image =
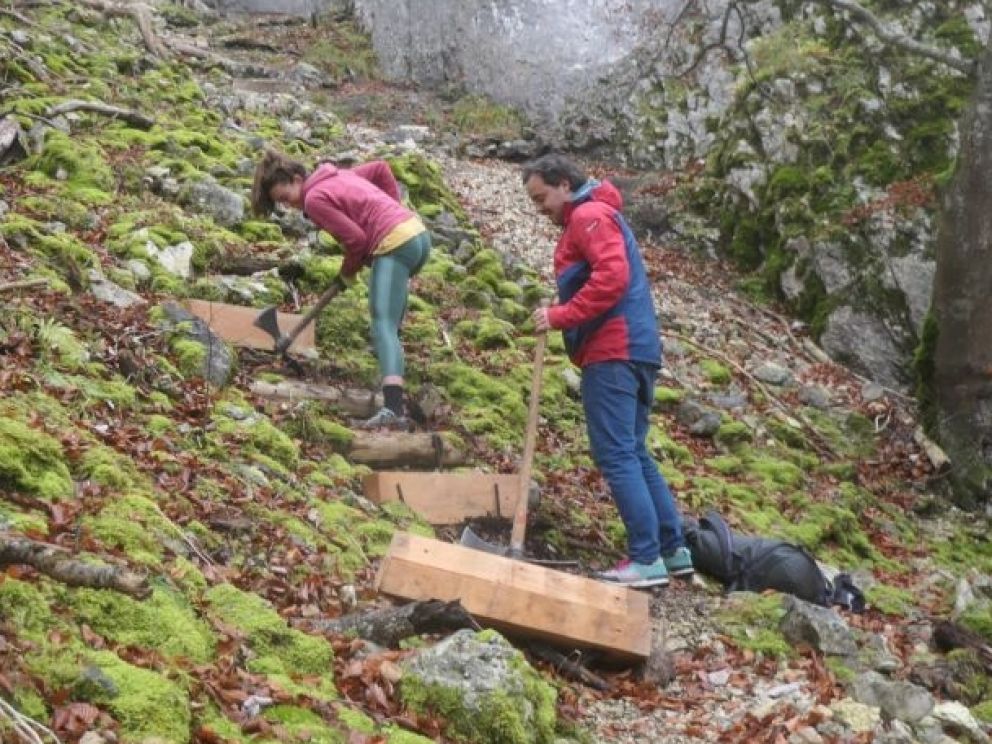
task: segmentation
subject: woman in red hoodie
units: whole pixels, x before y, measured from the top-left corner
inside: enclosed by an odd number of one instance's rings
[[[344,247],[345,255],[339,276],[334,280],[342,285],[364,266],[372,266],[369,293],[372,341],[382,378],[384,405],[364,426],[369,427],[407,428],[403,399],[404,358],[398,330],[406,310],[409,278],[419,273],[430,253],[430,236],[419,217],[400,203],[399,187],[387,163],[383,161],[372,161],[351,169],[341,169],[329,163],[320,164],[312,173],[301,163],[274,151],[267,151],[256,169],[251,205],[257,215],[269,214],[276,203],[299,209],[318,226],[334,236]]]

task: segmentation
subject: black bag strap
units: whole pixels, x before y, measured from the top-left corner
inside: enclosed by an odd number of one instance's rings
[[[839,573],[834,578],[833,582],[828,584],[828,601],[830,605],[839,605],[850,611],[860,614],[866,610],[866,600],[863,593],[854,583],[850,575],[846,573]]]
[[[733,550],[733,537],[728,526],[721,516],[716,511],[709,511],[699,521],[700,526],[712,530],[717,537],[723,564],[724,574],[727,578],[728,585],[732,585],[737,580],[738,572],[735,566],[735,558]]]

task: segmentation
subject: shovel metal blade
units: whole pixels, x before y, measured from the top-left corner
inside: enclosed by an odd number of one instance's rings
[[[281,333],[278,324],[278,320],[276,307],[272,306],[260,312],[252,324],[261,329],[273,337],[274,342],[278,343],[281,337]]]
[[[459,543],[465,547],[506,557],[509,553],[509,548],[502,546],[493,544],[483,539],[474,533],[470,527],[466,526],[463,530]]]

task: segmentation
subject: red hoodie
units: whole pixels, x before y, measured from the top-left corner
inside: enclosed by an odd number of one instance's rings
[[[322,164],[303,184],[304,212],[313,222],[336,238],[344,246],[345,256],[340,273],[346,277],[354,276],[364,265],[371,265],[374,250],[394,227],[416,215],[400,204],[398,185],[386,161],[373,161],[351,169],[340,169],[330,164]]]

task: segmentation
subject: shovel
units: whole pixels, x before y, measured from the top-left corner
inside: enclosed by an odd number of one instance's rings
[[[544,354],[546,343],[547,333],[540,333],[536,339],[534,368],[531,386],[523,455],[519,477],[518,496],[513,518],[510,544],[509,548],[491,543],[479,537],[466,525],[460,539],[460,545],[482,551],[517,559],[522,559],[528,508],[528,500],[532,466],[536,443],[536,433],[540,393],[543,371]],[[547,563],[560,563],[555,560]]]
[[[262,311],[252,323],[273,337],[274,341],[274,350],[285,358],[289,348],[299,335],[327,305],[334,298],[345,288],[343,284],[337,277],[331,285],[318,299],[316,305],[284,336],[279,329],[276,307],[269,307]]]

